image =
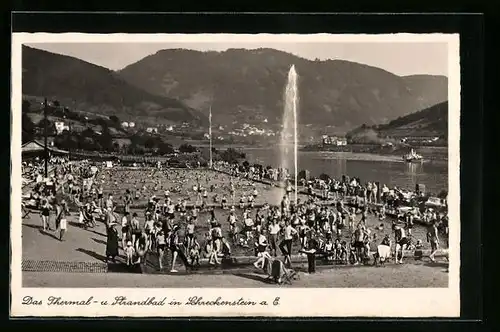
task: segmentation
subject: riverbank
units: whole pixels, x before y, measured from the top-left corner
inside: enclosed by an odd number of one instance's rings
[[[393,156],[398,158],[398,160],[402,160],[402,156],[412,148],[415,150],[428,161],[448,161],[448,146],[395,146],[389,147],[378,144],[354,144],[343,146],[317,144],[315,145],[308,145],[298,151],[307,152],[329,152],[344,153],[369,154],[379,156]]]

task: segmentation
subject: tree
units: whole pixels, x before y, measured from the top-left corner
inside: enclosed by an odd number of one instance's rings
[[[448,194],[447,190],[442,190],[438,195],[437,197],[441,199],[446,199],[448,195]]]
[[[54,145],[59,148],[65,150],[75,149],[79,147],[78,137],[73,135],[66,130],[62,132],[62,134],[55,137],[54,141]]]
[[[181,144],[183,145],[179,146],[179,152],[184,153],[190,153],[197,152],[197,149],[191,145],[189,144]]]
[[[42,119],[37,125],[37,126],[41,131],[43,134],[45,129],[45,123],[47,126],[47,134],[50,135],[55,135],[56,133],[56,131],[55,124],[51,121],[47,119]]]
[[[91,137],[81,137],[81,139],[79,142],[79,148],[83,150],[96,150],[96,145],[94,139]]]
[[[324,181],[328,181],[330,178],[331,177],[327,174],[323,173],[319,176],[320,179]]]
[[[104,151],[112,151],[113,147],[113,139],[110,133],[109,128],[105,120],[101,120],[100,123],[102,130],[101,135],[98,136],[97,139],[98,144],[101,146]]]
[[[228,149],[222,152],[223,153],[218,153],[221,160],[232,164],[236,163],[245,157],[244,154],[243,154],[232,148],[228,148]]]
[[[119,124],[120,122],[119,118],[115,115],[111,115],[109,118],[111,122],[112,121],[115,124]]]
[[[27,100],[23,100],[22,103],[22,113],[26,113],[30,111],[31,107],[31,103]]]
[[[157,143],[154,137],[148,137],[145,142],[144,145],[146,149],[152,149],[156,148],[157,144]]]
[[[158,147],[159,149],[159,153],[164,154],[170,154],[174,152],[174,149],[172,145],[162,141],[159,145]]]
[[[28,133],[29,133],[33,134],[34,132],[35,125],[29,116],[25,113],[23,113],[22,116],[22,130]]]
[[[95,136],[95,132],[89,127],[88,127],[83,131],[81,133],[81,137],[88,137],[93,138]]]

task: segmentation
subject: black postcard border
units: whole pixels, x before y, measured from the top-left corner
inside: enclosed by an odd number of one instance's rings
[[[460,33],[461,99],[461,136],[460,140],[461,162],[461,286],[461,319],[377,319],[363,318],[355,319],[327,318],[301,319],[245,318],[246,323],[253,324],[257,321],[267,320],[260,327],[288,330],[325,328],[332,329],[354,329],[353,322],[358,322],[366,330],[392,329],[392,323],[397,320],[397,328],[422,330],[438,326],[444,330],[456,330],[458,323],[468,322],[467,328],[477,327],[483,315],[482,233],[483,197],[486,192],[483,183],[484,162],[483,143],[488,133],[483,130],[483,101],[484,25],[483,16],[478,14],[407,14],[403,15],[359,14],[255,14],[188,14],[92,13],[36,13],[18,12],[11,15],[12,32],[50,32],[123,33],[266,33],[391,33],[398,32],[421,33],[437,32],[448,33]],[[164,321],[158,324],[164,328],[191,329],[203,324],[203,329],[218,328],[225,322],[229,322],[228,329],[242,319],[227,318],[211,319],[191,317]],[[114,327],[131,327],[136,324],[144,327],[156,319],[137,319],[128,322],[110,319],[100,319],[100,324],[111,320]],[[57,320],[59,326],[75,320],[43,319],[35,323],[44,324]],[[2,150],[3,160],[8,160],[10,170],[10,146],[6,144]],[[36,322],[17,318],[17,322],[28,326]],[[86,319],[78,319],[78,325],[84,327],[91,323]],[[10,140],[10,131],[3,131],[5,142]],[[10,182],[5,180],[4,186],[10,197]],[[8,46],[3,50],[11,50],[10,38],[6,38]],[[10,244],[4,248],[4,253],[9,253]],[[11,73],[9,61],[6,72]],[[4,123],[10,123],[10,112],[9,117]],[[7,100],[10,106],[10,93]],[[10,232],[1,232],[4,236]]]

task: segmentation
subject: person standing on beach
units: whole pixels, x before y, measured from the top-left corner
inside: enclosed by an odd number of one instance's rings
[[[47,231],[47,227],[50,231],[51,230],[50,223],[50,210],[52,210],[52,206],[49,203],[48,199],[46,198],[41,202],[43,202],[41,208],[41,213],[42,225],[43,231]]]
[[[229,233],[232,240],[235,244],[237,241],[237,237],[238,233],[236,228],[237,218],[234,212],[232,211],[231,211],[228,217],[229,229]]]
[[[122,216],[121,224],[122,240],[122,249],[125,249],[126,247],[127,242],[130,240],[130,229],[128,217],[129,217],[129,212],[125,212],[123,218]]]
[[[378,204],[378,188],[377,183],[373,183],[372,186],[372,202],[376,204]]]
[[[126,213],[130,213],[130,204],[132,203],[132,199],[131,194],[129,189],[126,189],[126,192],[124,198],[124,212]]]
[[[106,209],[111,210],[113,213],[115,209],[115,208],[113,200],[113,198],[112,194],[109,194],[108,198],[106,202]]]
[[[406,236],[406,234],[404,228],[399,225],[394,225],[395,237],[395,254],[394,256],[396,260],[396,263],[402,264],[403,263],[404,251],[407,247],[409,243],[409,239]],[[398,260],[398,258],[399,253],[400,254],[400,258]]]
[[[185,231],[186,249],[189,252],[193,244],[194,239],[195,235],[195,225],[192,219],[188,217]]]
[[[118,233],[115,227],[116,223],[115,224],[114,222],[107,225],[107,232],[106,253],[106,259],[115,262],[116,255],[117,257],[118,255]]]
[[[165,234],[163,230],[159,230],[156,236],[156,245],[158,253],[159,269],[162,270],[163,268],[163,262],[164,254],[166,246],[166,241]]]
[[[135,242],[141,234],[139,222],[137,213],[134,212],[132,218],[130,222],[130,229],[132,240],[132,244],[135,248]]]
[[[60,241],[65,241],[63,240],[67,229],[67,221],[66,216],[70,215],[68,207],[66,201],[63,199],[61,202],[61,212],[59,222],[59,228],[60,232],[59,237]]]
[[[230,188],[230,193],[232,201],[232,205],[236,204],[235,203],[235,189],[234,184],[232,180],[231,178],[229,186]]]
[[[385,185],[387,184],[383,184],[382,191],[382,200],[384,204],[388,201],[387,200],[389,193],[389,188]]]
[[[293,238],[296,234],[297,236],[297,231],[290,225],[290,221],[287,219],[285,222],[285,227],[283,231],[284,235],[284,238],[279,247],[282,253],[285,257],[285,259],[284,263],[289,267],[291,267],[291,262],[292,248]]]
[[[307,248],[301,249],[301,253],[302,253],[306,254],[308,262],[308,273],[313,275],[316,271],[316,254],[318,247],[318,242],[315,234],[313,230],[310,234],[310,238],[308,240]]]
[[[429,257],[432,262],[436,262],[434,257],[437,252],[439,248],[439,242],[437,224],[436,222],[433,222],[429,228],[428,230],[427,237],[427,241],[430,242],[431,246],[431,253]]]
[[[59,229],[60,223],[61,217],[62,219],[63,211],[62,206],[59,204],[57,200],[54,200],[53,205],[55,212],[55,229],[56,231]]]
[[[368,182],[366,186],[365,197],[365,204],[373,202],[372,201],[372,183],[370,182]]]
[[[169,243],[170,249],[172,253],[172,260],[170,273],[174,273],[178,272],[175,268],[175,264],[178,256],[183,254],[179,251],[181,250],[179,246],[179,244],[180,246],[178,233],[179,227],[178,225],[174,225],[172,231],[170,235]]]
[[[100,187],[99,185],[98,192],[98,198],[99,206],[102,210],[103,208],[103,189],[102,184]]]
[[[273,219],[269,224],[269,243],[272,256],[276,257],[277,256],[278,242],[278,235],[281,229],[277,219]]]

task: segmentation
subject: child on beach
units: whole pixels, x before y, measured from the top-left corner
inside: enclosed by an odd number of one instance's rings
[[[228,217],[229,229],[229,233],[234,243],[235,241],[236,243],[236,238],[237,234],[236,225],[237,220],[236,216],[234,212],[230,212],[229,216]]]
[[[190,247],[189,252],[190,264],[193,266],[199,266],[200,264],[199,259],[200,261],[200,250],[201,248],[195,236],[192,241],[191,248]]]
[[[154,224],[154,220],[152,214],[148,212],[146,218],[145,224],[144,226],[144,230],[148,239],[147,244],[147,249],[148,251],[152,249],[153,242],[155,239],[155,235],[154,233],[155,229]]]
[[[127,262],[127,266],[130,266],[132,263],[133,265],[133,259],[135,254],[135,250],[133,246],[131,241],[128,241],[126,246],[124,250],[125,252]]]
[[[67,230],[67,221],[66,217],[71,215],[70,214],[69,209],[66,201],[64,199],[61,201],[62,213],[59,226],[60,232],[60,241],[64,241],[64,236]]]
[[[224,209],[224,211],[227,207],[227,198],[225,194],[223,194],[221,200],[221,209]]]
[[[132,244],[135,245],[136,240],[137,240],[141,233],[140,231],[140,227],[137,213],[134,212],[132,216],[132,220],[130,222],[130,231],[132,240]]]
[[[343,264],[348,264],[350,258],[350,254],[352,251],[350,250],[350,246],[348,246],[346,241],[342,241],[341,245],[340,254],[340,262]]]
[[[163,268],[163,262],[164,254],[166,247],[166,240],[164,231],[160,229],[157,233],[156,238],[156,246],[158,254],[159,265],[159,269],[162,270]]]
[[[188,251],[189,251],[194,243],[195,233],[195,225],[192,219],[193,218],[188,218],[185,231],[185,235],[186,247]]]

